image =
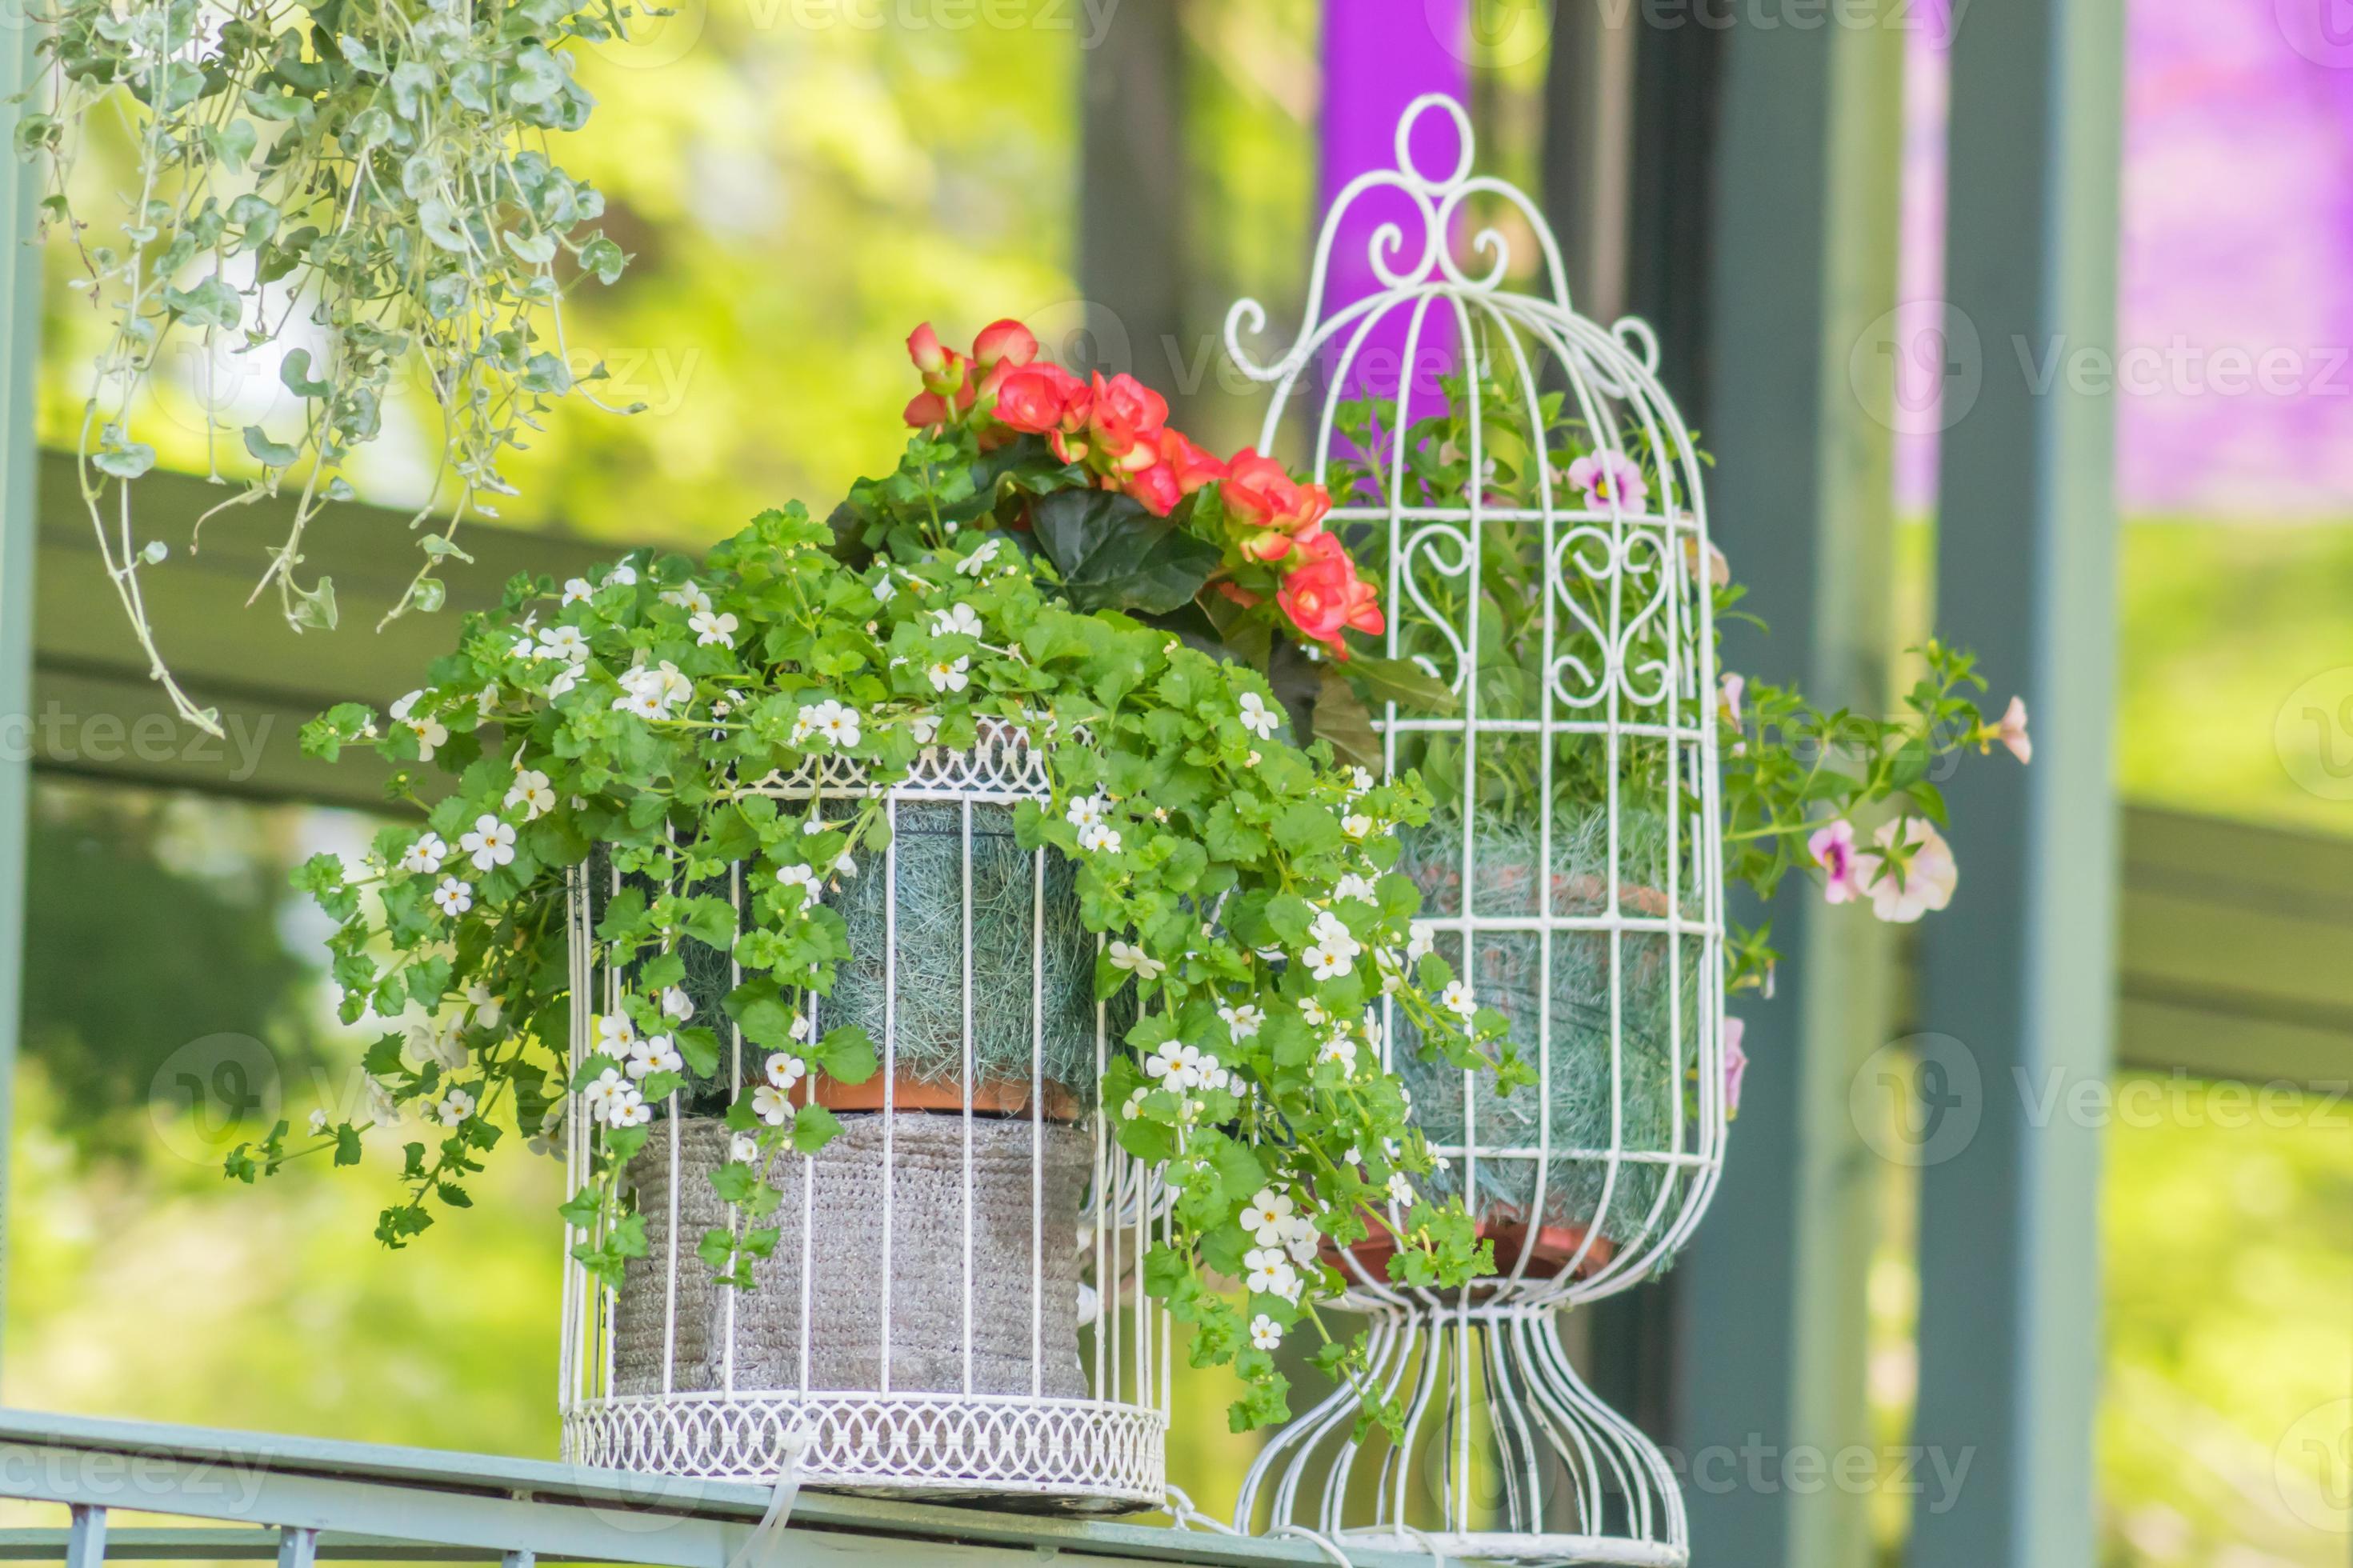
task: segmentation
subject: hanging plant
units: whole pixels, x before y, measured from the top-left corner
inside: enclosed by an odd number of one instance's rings
[[[319,0],[290,7],[244,0],[61,0],[42,20],[48,104],[19,120],[19,152],[50,156],[43,222],[68,225],[88,275],[74,281],[110,322],[79,433],[81,488],[105,563],[142,649],[181,717],[217,733],[216,711],[195,705],[169,673],[146,616],[140,574],[166,558],[164,541],[142,538],[132,512],[132,485],[158,458],[136,427],[138,396],[169,345],[192,337],[208,367],[226,358],[254,365],[292,396],[294,415],[232,429],[207,414],[207,470],[222,483],[221,444],[248,479],[216,511],[295,488],[294,517],[253,591],[274,590],[295,629],[332,628],[340,616],[331,579],[301,575],[305,532],[324,508],[353,494],[344,472],[354,452],[380,434],[396,379],[412,373],[427,389],[443,425],[432,490],[413,519],[426,560],[384,618],[440,607],[444,563],[468,559],[454,539],[460,521],[512,492],[499,466],[553,399],[572,390],[559,303],[572,279],[617,279],[626,260],[617,243],[593,230],[603,198],[550,159],[548,133],[580,129],[594,101],[573,78],[568,42],[613,37],[619,11],[569,0]],[[71,192],[74,158],[93,115],[119,114],[132,143],[119,212],[78,208]]]

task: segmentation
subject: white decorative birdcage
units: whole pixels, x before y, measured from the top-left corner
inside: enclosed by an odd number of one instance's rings
[[[847,818],[879,801],[889,845],[835,872],[820,894],[849,922],[851,952],[828,995],[787,994],[817,1027],[860,1022],[878,1047],[880,1071],[860,1086],[828,1079],[816,1065],[791,1089],[795,1118],[825,1105],[841,1131],[813,1154],[779,1150],[767,1171],[784,1200],[765,1220],[778,1234],[747,1289],[720,1284],[697,1249],[704,1234],[746,1225],[709,1179],[729,1155],[728,1105],[753,1093],[763,1058],[721,1008],[744,974],[733,953],[681,937],[685,999],[696,1018],[719,1023],[721,1070],[663,1101],[622,1182],[648,1240],[615,1290],[573,1261],[565,1273],[561,1397],[565,1456],[575,1462],[691,1478],[780,1481],[879,1495],[1105,1512],[1158,1505],[1165,1493],[1166,1337],[1137,1277],[1163,1198],[1157,1181],[1107,1137],[1094,1103],[1107,1035],[1092,986],[1096,939],[1081,929],[1069,863],[1014,841],[1014,808],[1050,795],[1045,751],[1018,728],[987,721],[973,751],[925,750],[905,779],[880,789],[854,763],[831,757],[745,788],[788,816]],[[570,900],[574,1071],[595,1051],[594,1017],[614,1012],[630,966],[609,962],[595,934],[606,903],[631,883],[600,853],[575,875]],[[575,1097],[565,1120],[573,1192],[589,1177],[594,1140],[611,1136]],[[743,915],[752,895],[742,863],[694,892],[725,896]],[[596,1237],[571,1227],[566,1247]]]
[[[1658,1447],[1592,1395],[1572,1368],[1559,1332],[1562,1310],[1628,1289],[1661,1268],[1693,1232],[1719,1173],[1725,1130],[1716,686],[1710,583],[1722,559],[1709,543],[1697,452],[1657,376],[1657,340],[1639,321],[1604,328],[1571,310],[1556,245],[1534,204],[1504,182],[1475,175],[1469,118],[1452,100],[1430,95],[1410,105],[1398,128],[1396,168],[1364,174],[1343,191],[1322,228],[1300,337],[1271,363],[1256,361],[1242,342],[1266,326],[1263,308],[1244,300],[1228,316],[1226,343],[1240,368],[1273,389],[1260,446],[1271,449],[1294,403],[1315,409],[1306,432],[1314,476],[1333,491],[1329,527],[1381,581],[1388,658],[1412,665],[1450,700],[1388,700],[1371,714],[1387,766],[1419,771],[1437,803],[1430,825],[1401,833],[1400,867],[1420,885],[1434,944],[1481,1000],[1506,1011],[1535,1085],[1499,1096],[1491,1079],[1426,1060],[1402,1016],[1385,1019],[1384,1054],[1414,1095],[1413,1116],[1443,1162],[1430,1196],[1462,1195],[1496,1252],[1497,1274],[1457,1291],[1391,1285],[1377,1243],[1329,1253],[1371,1324],[1374,1382],[1405,1410],[1404,1440],[1354,1438],[1356,1394],[1345,1390],[1292,1423],[1262,1452],[1241,1492],[1237,1525],[1310,1530],[1337,1540],[1528,1562],[1684,1563],[1686,1516]],[[1326,310],[1326,279],[1337,237],[1385,202],[1368,249],[1376,291]],[[1426,174],[1427,142],[1451,131],[1453,154]]]

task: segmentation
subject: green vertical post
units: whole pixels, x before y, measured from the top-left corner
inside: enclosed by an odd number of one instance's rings
[[[1996,703],[2024,694],[2037,742],[2031,768],[1973,760],[1947,788],[1962,879],[1951,908],[1922,929],[1923,1026],[1957,1042],[1978,1079],[1976,1102],[1947,1076],[1944,1115],[1979,1118],[1964,1148],[1922,1172],[1920,1374],[1915,1440],[1971,1462],[1957,1500],[1915,1501],[1910,1562],[1916,1568],[2061,1568],[2094,1562],[2094,1411],[2099,1358],[2098,1131],[2066,1115],[2069,1089],[2108,1073],[2113,1026],[2116,809],[2110,765],[2115,619],[2112,401],[2069,384],[2072,356],[2109,353],[2114,338],[2124,33],[2121,0],[2010,0],[1962,14],[1953,43],[1947,289],[1957,329],[1948,345],[1938,525],[1938,624],[1952,639],[1978,650]],[[2056,379],[2039,384],[2025,369],[2061,355]]]
[[[1771,634],[1727,630],[1723,665],[1754,679],[1797,682],[1818,700],[1883,711],[1888,685],[1893,513],[1891,366],[1852,349],[1896,298],[1904,7],[1894,3],[1812,29],[1737,25],[1725,36],[1708,306],[1709,400],[1697,423],[1716,459],[1709,504],[1715,534]],[[1838,1457],[1870,1446],[1864,1351],[1874,1171],[1847,1104],[1855,1068],[1885,1037],[1893,988],[1886,933],[1794,880],[1766,910],[1784,959],[1777,998],[1735,997],[1752,1065],[1722,1184],[1677,1283],[1681,1291],[1676,1441],[1685,1453],[1694,1562],[1861,1568],[1872,1561],[1867,1494],[1835,1479]]]
[[[36,507],[36,406],[42,252],[32,243],[39,169],[12,153],[19,106],[4,101],[32,73],[34,32],[20,7],[13,25],[0,33],[0,1303],[5,1303],[9,1233],[6,1181],[14,1108],[13,1083],[21,1016],[30,765]]]

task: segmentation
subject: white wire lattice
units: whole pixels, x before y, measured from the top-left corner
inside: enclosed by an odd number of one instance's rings
[[[852,952],[828,996],[793,996],[821,1034],[833,1015],[868,1024],[881,1068],[863,1086],[829,1081],[813,1060],[793,1096],[835,1113],[843,1131],[815,1154],[776,1153],[777,1241],[747,1290],[714,1284],[698,1237],[746,1223],[710,1184],[730,1145],[723,1113],[759,1079],[761,1056],[719,1004],[745,976],[731,952],[680,942],[695,1016],[717,1021],[723,1067],[666,1100],[626,1175],[649,1242],[617,1289],[566,1263],[560,1396],[565,1454],[573,1461],[706,1479],[775,1480],[789,1438],[800,1438],[803,1484],[890,1495],[1106,1511],[1157,1505],[1164,1498],[1167,1336],[1137,1277],[1164,1201],[1150,1174],[1107,1137],[1092,1100],[1107,1047],[1105,1014],[1092,994],[1094,939],[1079,929],[1066,868],[1048,850],[1019,850],[1011,838],[1012,808],[1050,795],[1045,752],[1017,727],[991,722],[970,751],[927,750],[902,781],[879,788],[856,767],[828,757],[744,787],[790,815],[879,808],[889,843],[825,887],[850,925]],[[631,966],[609,963],[595,934],[603,907],[633,881],[599,858],[575,877],[569,904],[575,1071],[596,1051],[593,1016],[616,1011]],[[572,1190],[586,1183],[600,1127],[575,1095],[565,1122]],[[742,864],[696,892],[724,894],[742,918],[753,896]]]
[[[1477,174],[1468,115],[1435,94],[1410,105],[1397,130],[1397,167],[1362,174],[1335,201],[1319,237],[1301,334],[1271,362],[1245,346],[1267,326],[1263,308],[1243,300],[1228,314],[1226,346],[1245,374],[1272,388],[1260,447],[1271,450],[1295,403],[1305,408],[1314,475],[1334,492],[1328,524],[1382,580],[1386,652],[1447,689],[1451,705],[1386,703],[1372,714],[1387,767],[1419,770],[1438,803],[1430,826],[1405,835],[1401,867],[1419,883],[1437,946],[1483,1002],[1504,1008],[1537,1081],[1508,1097],[1421,1058],[1394,1016],[1384,1020],[1384,1059],[1408,1079],[1419,1122],[1446,1164],[1435,1186],[1463,1197],[1497,1253],[1493,1278],[1445,1293],[1391,1285],[1377,1244],[1330,1253],[1372,1324],[1377,1379],[1406,1409],[1406,1442],[1356,1445],[1348,1394],[1297,1419],[1260,1456],[1243,1492],[1236,1521],[1461,1555],[1678,1564],[1688,1556],[1682,1500],[1656,1447],[1586,1391],[1560,1348],[1558,1311],[1629,1289],[1660,1269],[1688,1239],[1711,1198],[1724,1153],[1723,908],[1710,545],[1697,450],[1657,376],[1658,342],[1639,321],[1603,328],[1571,309],[1557,246],[1535,205],[1507,183]],[[1353,208],[1386,203],[1368,247],[1376,291],[1326,310],[1327,269]],[[1452,153],[1426,173],[1414,153],[1450,132]]]

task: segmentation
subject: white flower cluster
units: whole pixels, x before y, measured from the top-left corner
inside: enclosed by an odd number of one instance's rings
[[[653,1113],[639,1089],[615,1068],[606,1068],[583,1092],[583,1098],[595,1122],[617,1128],[628,1128],[649,1123]]]
[[[412,731],[417,738],[420,760],[430,761],[434,756],[437,748],[448,740],[448,731],[438,720],[429,716],[418,717],[413,711],[415,705],[425,694],[421,689],[409,692],[393,703],[389,710],[389,718]]]
[[[1309,944],[1301,955],[1315,980],[1322,981],[1347,975],[1352,972],[1355,959],[1362,950],[1361,945],[1339,918],[1327,910],[1318,911],[1309,931]]]
[[[1077,837],[1081,848],[1090,852],[1118,853],[1122,846],[1122,834],[1107,823],[1112,805],[1107,797],[1099,793],[1093,795],[1072,800],[1066,809],[1066,820],[1078,830]]]
[[[558,626],[539,629],[534,638],[527,634],[515,644],[514,655],[538,662],[554,661],[561,665],[545,688],[549,699],[561,697],[576,684],[591,652],[587,637],[578,627],[568,626]]]
[[[1183,1094],[1197,1089],[1206,1090],[1230,1089],[1233,1080],[1230,1072],[1220,1064],[1218,1058],[1179,1039],[1164,1042],[1144,1063],[1145,1075],[1163,1082],[1163,1086]]]
[[[1312,1263],[1316,1256],[1319,1232],[1311,1215],[1297,1211],[1293,1197],[1263,1187],[1240,1218],[1240,1226],[1261,1247],[1280,1247],[1288,1253],[1291,1259],[1303,1266]]]
[[[830,698],[799,710],[791,732],[791,742],[797,746],[815,737],[839,748],[856,746],[862,737],[861,718],[857,710]]]
[[[681,705],[691,703],[694,684],[668,659],[654,667],[637,665],[618,677],[624,694],[610,704],[615,710],[627,711],[641,719],[659,721],[672,718]]]

